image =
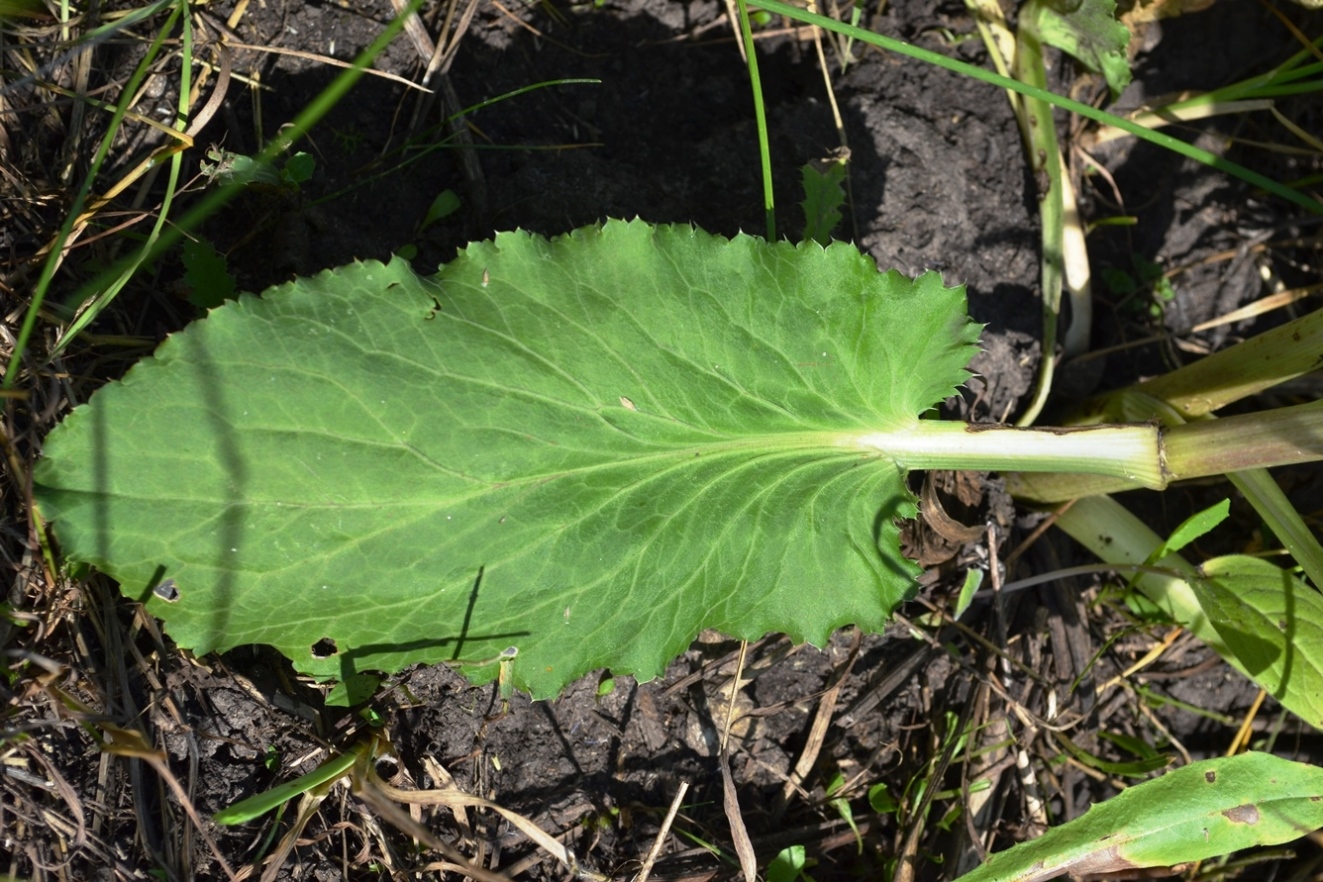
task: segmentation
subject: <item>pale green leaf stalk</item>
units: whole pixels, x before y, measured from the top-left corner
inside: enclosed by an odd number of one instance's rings
[[[1171,428],[1167,437],[1167,471],[1174,480],[1195,471],[1205,474],[1222,473],[1244,495],[1317,587],[1323,584],[1323,546],[1264,467],[1288,463],[1296,456],[1314,457],[1323,452],[1323,404],[1317,402],[1211,423],[1214,410],[1314,370],[1323,356],[1323,313],[1322,309],[1151,380],[1099,397],[1068,422],[1077,425],[1156,420]],[[1123,485],[1107,479],[1010,475],[1007,481],[1013,493],[1026,499],[1049,502],[1124,489]]]
[[[991,856],[981,867],[959,878],[959,882],[1044,882],[1068,874],[1075,877],[1115,873],[1120,877],[1137,870],[1174,866],[1221,856],[1241,849],[1285,843],[1300,838],[1323,826],[1323,769],[1261,753],[1248,753],[1237,756],[1196,762],[1126,790],[1106,802],[1092,806],[1083,816],[1046,832],[1043,836]]]
[[[1076,199],[1057,136],[1051,104],[1039,98],[1028,96],[1012,101],[1036,183],[1041,219],[1041,291],[1044,328],[1042,340],[1044,353],[1034,394],[1018,425],[1031,425],[1038,417],[1051,391],[1063,294],[1070,304],[1070,324],[1063,337],[1062,353],[1073,358],[1089,350],[1092,324],[1091,274]],[[1032,0],[1020,10],[1012,68],[1017,81],[1045,91],[1047,83],[1043,46],[1053,45],[1071,54],[1094,70],[1105,71],[1114,95],[1129,81],[1130,75],[1125,49],[1129,31],[1115,20],[1113,0],[1085,0],[1064,14],[1043,0]],[[998,46],[990,41],[989,50],[996,54]]]

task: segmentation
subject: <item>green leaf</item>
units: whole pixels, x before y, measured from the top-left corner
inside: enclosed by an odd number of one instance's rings
[[[15,18],[46,19],[50,17],[50,13],[39,0],[0,0],[0,20]]]
[[[972,603],[975,595],[982,583],[984,571],[979,569],[968,569],[962,587],[959,593],[953,618],[958,621]]]
[[[201,309],[211,309],[226,301],[234,298],[237,286],[225,260],[210,243],[203,240],[188,239],[182,244],[182,258],[185,269],[185,280],[190,289],[189,302]]]
[[[1179,552],[1192,542],[1205,535],[1227,518],[1229,514],[1230,499],[1224,500],[1190,516],[1177,526],[1170,536],[1161,542],[1143,561],[1144,566],[1154,566],[1164,559]],[[1129,578],[1128,582],[1132,587],[1144,575],[1137,572]],[[1152,419],[1151,415],[1137,417],[1139,419]]]
[[[333,782],[349,773],[355,763],[360,761],[373,746],[373,742],[370,738],[347,752],[329,759],[312,771],[293,780],[233,804],[213,815],[214,822],[220,825],[234,825],[248,822],[280,806],[296,797]]]
[[[1068,873],[1074,876],[1124,872],[1140,868],[1163,867],[1220,856],[1247,847],[1281,844],[1303,836],[1323,825],[1323,769],[1261,753],[1248,753],[1194,763],[1130,788],[1104,803],[1094,805],[1083,817],[1049,830],[1037,839],[993,855],[980,868],[959,878],[959,882],[1043,882]]]
[[[1229,516],[1229,498],[1192,515],[1181,523],[1172,533],[1145,561],[1145,565],[1152,565],[1171,554],[1179,552],[1192,542],[1205,535],[1222,522]]]
[[[1095,73],[1102,73],[1107,82],[1114,98],[1132,81],[1127,51],[1130,30],[1115,18],[1115,0],[1084,0],[1070,9],[1060,11],[1049,4],[1039,20],[1042,41],[1074,57]]]
[[[315,169],[315,159],[310,154],[301,151],[293,154],[285,161],[281,174],[282,181],[286,186],[296,189],[302,184],[310,180]]]
[[[432,202],[419,228],[419,232],[425,230],[433,224],[459,210],[461,203],[459,196],[452,189],[447,189],[439,193]]]
[[[830,243],[833,231],[842,219],[841,208],[845,201],[844,181],[846,169],[845,162],[838,158],[806,163],[802,168],[802,181],[805,197],[801,205],[805,215],[804,240],[811,240],[825,246]]]
[[[328,705],[337,706],[352,706],[360,704],[370,700],[382,683],[381,678],[369,672],[361,672],[350,676],[335,684],[326,695],[325,700]]]
[[[199,166],[201,171],[212,182],[221,185],[239,183],[245,186],[268,187],[278,189],[285,185],[281,175],[271,164],[258,158],[223,150],[214,147],[207,150],[207,157],[214,162],[200,161]]]
[[[98,565],[162,619],[177,643],[201,653],[254,642],[274,645],[314,677],[346,679],[363,670],[393,671],[413,663],[470,660],[470,674],[486,680],[505,672],[517,686],[544,698],[595,667],[652,679],[704,627],[751,639],[773,630],[819,644],[846,622],[877,630],[912,589],[916,566],[899,555],[897,521],[916,511],[899,466],[860,442],[871,433],[908,427],[966,378],[978,331],[963,312],[963,295],[930,273],[915,281],[885,273],[850,245],[769,243],[745,235],[729,241],[688,228],[610,222],[549,241],[520,232],[471,246],[433,277],[421,279],[402,261],[356,264],[228,304],[165,342],[156,355],[98,393],[50,435],[35,477],[37,495],[69,558]],[[177,593],[171,602],[150,591],[168,577]]]
[[[896,798],[889,793],[885,783],[878,783],[871,786],[868,791],[868,800],[871,808],[876,812],[883,815],[897,812],[900,806]]]
[[[1211,559],[1199,568],[1200,577],[1189,581],[1212,626],[1247,674],[1288,708],[1313,726],[1323,725],[1323,596],[1288,571],[1258,558],[1237,555]]]
[[[1116,762],[1103,759],[1081,748],[1063,733],[1056,733],[1057,741],[1067,752],[1084,766],[1096,769],[1106,774],[1124,777],[1142,777],[1154,771],[1160,770],[1170,764],[1171,756],[1154,754],[1144,757],[1137,761]]]
[[[802,845],[793,845],[784,849],[769,863],[766,873],[766,882],[796,882],[806,865],[806,848]]]

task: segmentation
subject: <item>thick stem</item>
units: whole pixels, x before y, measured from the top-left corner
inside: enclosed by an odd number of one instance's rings
[[[1067,429],[1021,429],[1003,426],[983,427],[954,422],[921,421],[909,429],[858,436],[854,443],[882,452],[907,469],[965,469],[998,471],[1079,472],[1099,475],[1159,490],[1167,481],[1161,463],[1159,429],[1154,425],[1104,426]]]
[[[1323,400],[1306,404],[1247,415],[1190,423],[1165,430],[1162,437],[1162,454],[1167,480],[1187,479],[1318,460],[1323,459]],[[1021,499],[1045,503],[1134,489],[1142,482],[1106,476],[1102,469],[1078,469],[1082,474],[1035,475],[1022,473],[1007,475],[1008,490]]]
[[[1166,430],[1166,461],[1173,480],[1312,461],[1323,459],[1323,400],[1307,404],[1209,421],[1193,422]]]

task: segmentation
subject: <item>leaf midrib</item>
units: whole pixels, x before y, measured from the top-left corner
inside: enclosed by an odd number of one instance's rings
[[[748,452],[785,455],[797,452],[819,452],[826,456],[846,458],[885,459],[875,448],[859,445],[858,438],[879,435],[877,430],[856,430],[851,432],[827,431],[768,434],[609,459],[578,467],[528,475],[506,480],[490,480],[471,476],[435,465],[412,445],[353,441],[387,449],[396,449],[413,454],[430,467],[484,486],[476,492],[429,499],[396,499],[349,503],[291,501],[287,499],[261,498],[230,499],[212,496],[192,497],[155,492],[143,493],[77,490],[69,491],[85,498],[102,498],[136,502],[232,505],[238,502],[250,506],[274,506],[294,510],[328,509],[343,510],[422,507],[465,504],[497,490],[535,486],[569,476],[590,474],[627,465],[637,465],[642,473],[645,467],[671,460],[675,460],[675,467],[645,471],[644,478],[653,480],[673,472],[674,468],[703,457],[734,456]],[[57,491],[64,491],[57,485],[46,485]]]

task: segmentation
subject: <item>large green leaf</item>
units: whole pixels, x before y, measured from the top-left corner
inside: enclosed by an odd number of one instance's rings
[[[1044,0],[1042,17],[1036,21],[1043,41],[1073,56],[1091,70],[1104,75],[1114,99],[1130,82],[1132,77],[1127,52],[1129,29],[1115,18],[1115,0],[1068,0],[1060,3]]]
[[[652,678],[705,626],[750,639],[772,630],[820,643],[845,622],[877,629],[911,589],[915,567],[898,554],[896,521],[915,511],[899,466],[858,443],[864,434],[909,426],[964,379],[978,332],[963,311],[963,294],[931,274],[914,281],[878,268],[850,245],[770,244],[747,235],[728,240],[686,228],[609,222],[550,241],[518,232],[470,247],[432,278],[419,278],[403,262],[355,264],[217,308],[72,414],[50,437],[35,477],[37,498],[70,557],[103,568],[165,621],[177,642],[200,652],[251,643],[274,644],[305,671],[327,678],[450,659],[477,663],[515,645],[514,682],[543,697],[596,666]],[[494,663],[470,673],[495,677]]]
[[[1104,803],[1094,805],[1081,817],[1048,831],[1040,837],[991,856],[981,867],[959,878],[959,882],[1042,882],[1064,876],[1100,877],[1111,872],[1124,879],[1139,869],[1170,866],[1210,858],[1253,846],[1274,845],[1300,838],[1323,826],[1323,769],[1261,753],[1246,754],[1197,762],[1128,789]]]
[[[1238,554],[1209,560],[1199,568],[1200,576],[1189,581],[1209,620],[1239,664],[1257,683],[1312,726],[1323,726],[1323,595],[1291,573],[1265,560]]]

